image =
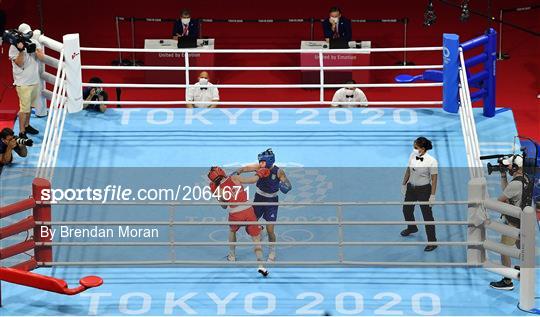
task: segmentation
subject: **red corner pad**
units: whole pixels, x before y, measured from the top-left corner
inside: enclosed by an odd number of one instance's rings
[[[0,280],[12,283],[26,286],[57,293],[67,295],[74,295],[82,292],[90,288],[97,287],[103,284],[103,280],[99,277],[95,276],[89,276],[85,277],[80,280],[80,286],[70,289],[65,281],[60,279],[34,273],[11,268],[0,267]]]

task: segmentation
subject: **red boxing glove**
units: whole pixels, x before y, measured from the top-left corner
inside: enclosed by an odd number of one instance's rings
[[[209,186],[212,193],[213,194],[214,194],[218,187],[214,182],[210,182]]]
[[[270,174],[270,170],[267,168],[261,168],[256,171],[256,175],[260,176],[258,177],[261,178],[265,178],[269,176]]]

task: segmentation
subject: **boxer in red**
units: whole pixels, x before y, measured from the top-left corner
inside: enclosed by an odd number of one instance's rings
[[[221,205],[224,209],[228,208],[229,216],[228,221],[251,221],[256,222],[257,220],[253,207],[249,204],[245,204],[248,200],[248,196],[242,184],[251,184],[255,183],[260,179],[270,176],[270,170],[266,168],[259,169],[254,176],[242,177],[238,175],[227,176],[224,170],[219,167],[211,167],[207,177],[210,179],[210,188],[213,194],[220,202],[233,203],[238,203],[238,205]],[[259,245],[261,228],[256,224],[245,225],[246,231],[252,238],[255,243],[254,251],[258,262],[262,260],[263,255],[260,243]],[[230,225],[229,242],[237,242],[236,233],[239,229],[241,225]],[[231,245],[227,259],[230,261],[235,261],[235,245]],[[257,272],[266,277],[268,272],[261,263]]]

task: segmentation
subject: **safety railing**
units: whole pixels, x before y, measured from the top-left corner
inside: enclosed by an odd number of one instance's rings
[[[33,257],[29,260],[15,265],[14,268],[28,271],[36,268],[36,261],[44,261],[51,260],[51,249],[40,247],[35,249],[35,243],[52,241],[41,236],[36,226],[36,222],[43,221],[51,221],[51,206],[47,204],[37,204],[36,201],[40,199],[42,190],[51,187],[50,182],[44,179],[36,178],[32,184],[32,196],[28,198],[9,205],[0,207],[0,219],[31,210],[31,216],[25,218],[8,226],[0,228],[0,239],[8,238],[25,231],[33,230],[35,234],[22,241],[0,249],[0,259],[3,260],[15,255],[17,255],[29,250],[34,249]]]
[[[94,287],[100,286],[103,282],[101,278],[94,276],[83,277],[80,281],[80,286],[73,288],[69,288],[67,283],[63,280],[48,276],[29,272],[38,267],[44,261],[52,261],[52,248],[42,244],[52,240],[42,236],[35,222],[51,220],[51,209],[50,205],[44,204],[36,204],[36,200],[40,199],[41,194],[43,190],[51,188],[50,182],[44,179],[36,178],[32,184],[32,197],[26,199],[7,206],[0,207],[0,219],[8,217],[15,214],[26,212],[32,209],[32,215],[10,225],[0,228],[0,240],[15,236],[25,232],[32,231],[33,235],[28,235],[24,241],[14,243],[0,249],[0,260],[8,259],[21,254],[29,255],[30,259],[16,264],[10,267],[0,266],[0,281],[6,281],[12,283],[52,292],[68,295],[74,295]],[[2,306],[1,283],[0,284],[0,307]],[[34,251],[32,255],[27,254],[30,251]]]

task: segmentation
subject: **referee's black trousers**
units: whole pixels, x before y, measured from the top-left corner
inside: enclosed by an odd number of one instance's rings
[[[420,186],[413,186],[409,183],[407,184],[407,188],[405,196],[405,202],[424,201],[428,201],[431,194],[431,184]],[[406,221],[415,221],[414,212],[415,205],[403,205],[403,211],[404,217]],[[420,205],[424,221],[434,221],[432,209],[429,205]],[[436,241],[435,226],[433,225],[425,225],[428,241]],[[415,225],[408,225],[408,229],[416,232],[419,228]]]

